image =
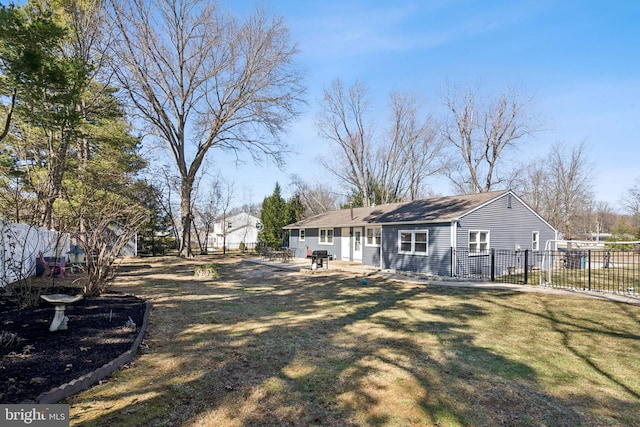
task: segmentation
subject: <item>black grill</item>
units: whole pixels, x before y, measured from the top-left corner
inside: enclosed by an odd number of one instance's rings
[[[328,260],[329,256],[327,250],[314,250],[311,255],[311,259],[312,267],[316,266],[316,268],[321,267],[323,267],[323,265],[326,261],[326,266],[328,269]]]

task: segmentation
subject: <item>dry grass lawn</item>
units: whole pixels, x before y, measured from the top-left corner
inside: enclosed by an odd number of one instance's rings
[[[188,261],[171,258],[137,260],[138,266],[121,275],[115,287],[149,299],[153,305],[147,342],[134,363],[107,381],[70,399],[73,426],[277,426],[292,425],[367,426],[371,425],[480,426],[601,426],[636,425],[640,419],[640,307],[585,298],[497,290],[493,291],[392,281],[373,275],[366,286],[353,274],[333,272],[293,272],[257,265],[236,257],[223,258],[209,257]],[[221,276],[215,279],[194,278],[195,266],[212,262],[219,264]]]

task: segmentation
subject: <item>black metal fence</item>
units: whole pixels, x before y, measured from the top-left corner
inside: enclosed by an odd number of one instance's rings
[[[452,249],[452,276],[468,280],[482,280],[507,283],[536,284],[552,287],[629,294],[640,294],[640,250],[583,250],[531,251],[498,250],[494,249],[482,254],[471,253],[465,248]]]

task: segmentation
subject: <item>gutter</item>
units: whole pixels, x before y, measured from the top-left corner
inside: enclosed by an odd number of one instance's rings
[[[452,221],[459,221],[459,217],[451,219],[450,218],[426,220],[405,221],[387,222],[368,222],[344,224],[326,224],[320,225],[316,224],[296,225],[295,226],[289,225],[282,228],[285,229],[319,228],[337,228],[360,227],[390,226],[414,225],[429,224],[446,224]]]

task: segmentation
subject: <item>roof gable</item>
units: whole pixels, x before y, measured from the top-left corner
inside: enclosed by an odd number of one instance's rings
[[[261,219],[247,212],[241,212],[236,214],[230,215],[220,216],[216,219],[216,223],[220,223],[229,222],[239,221],[244,223],[255,222],[259,222]]]

